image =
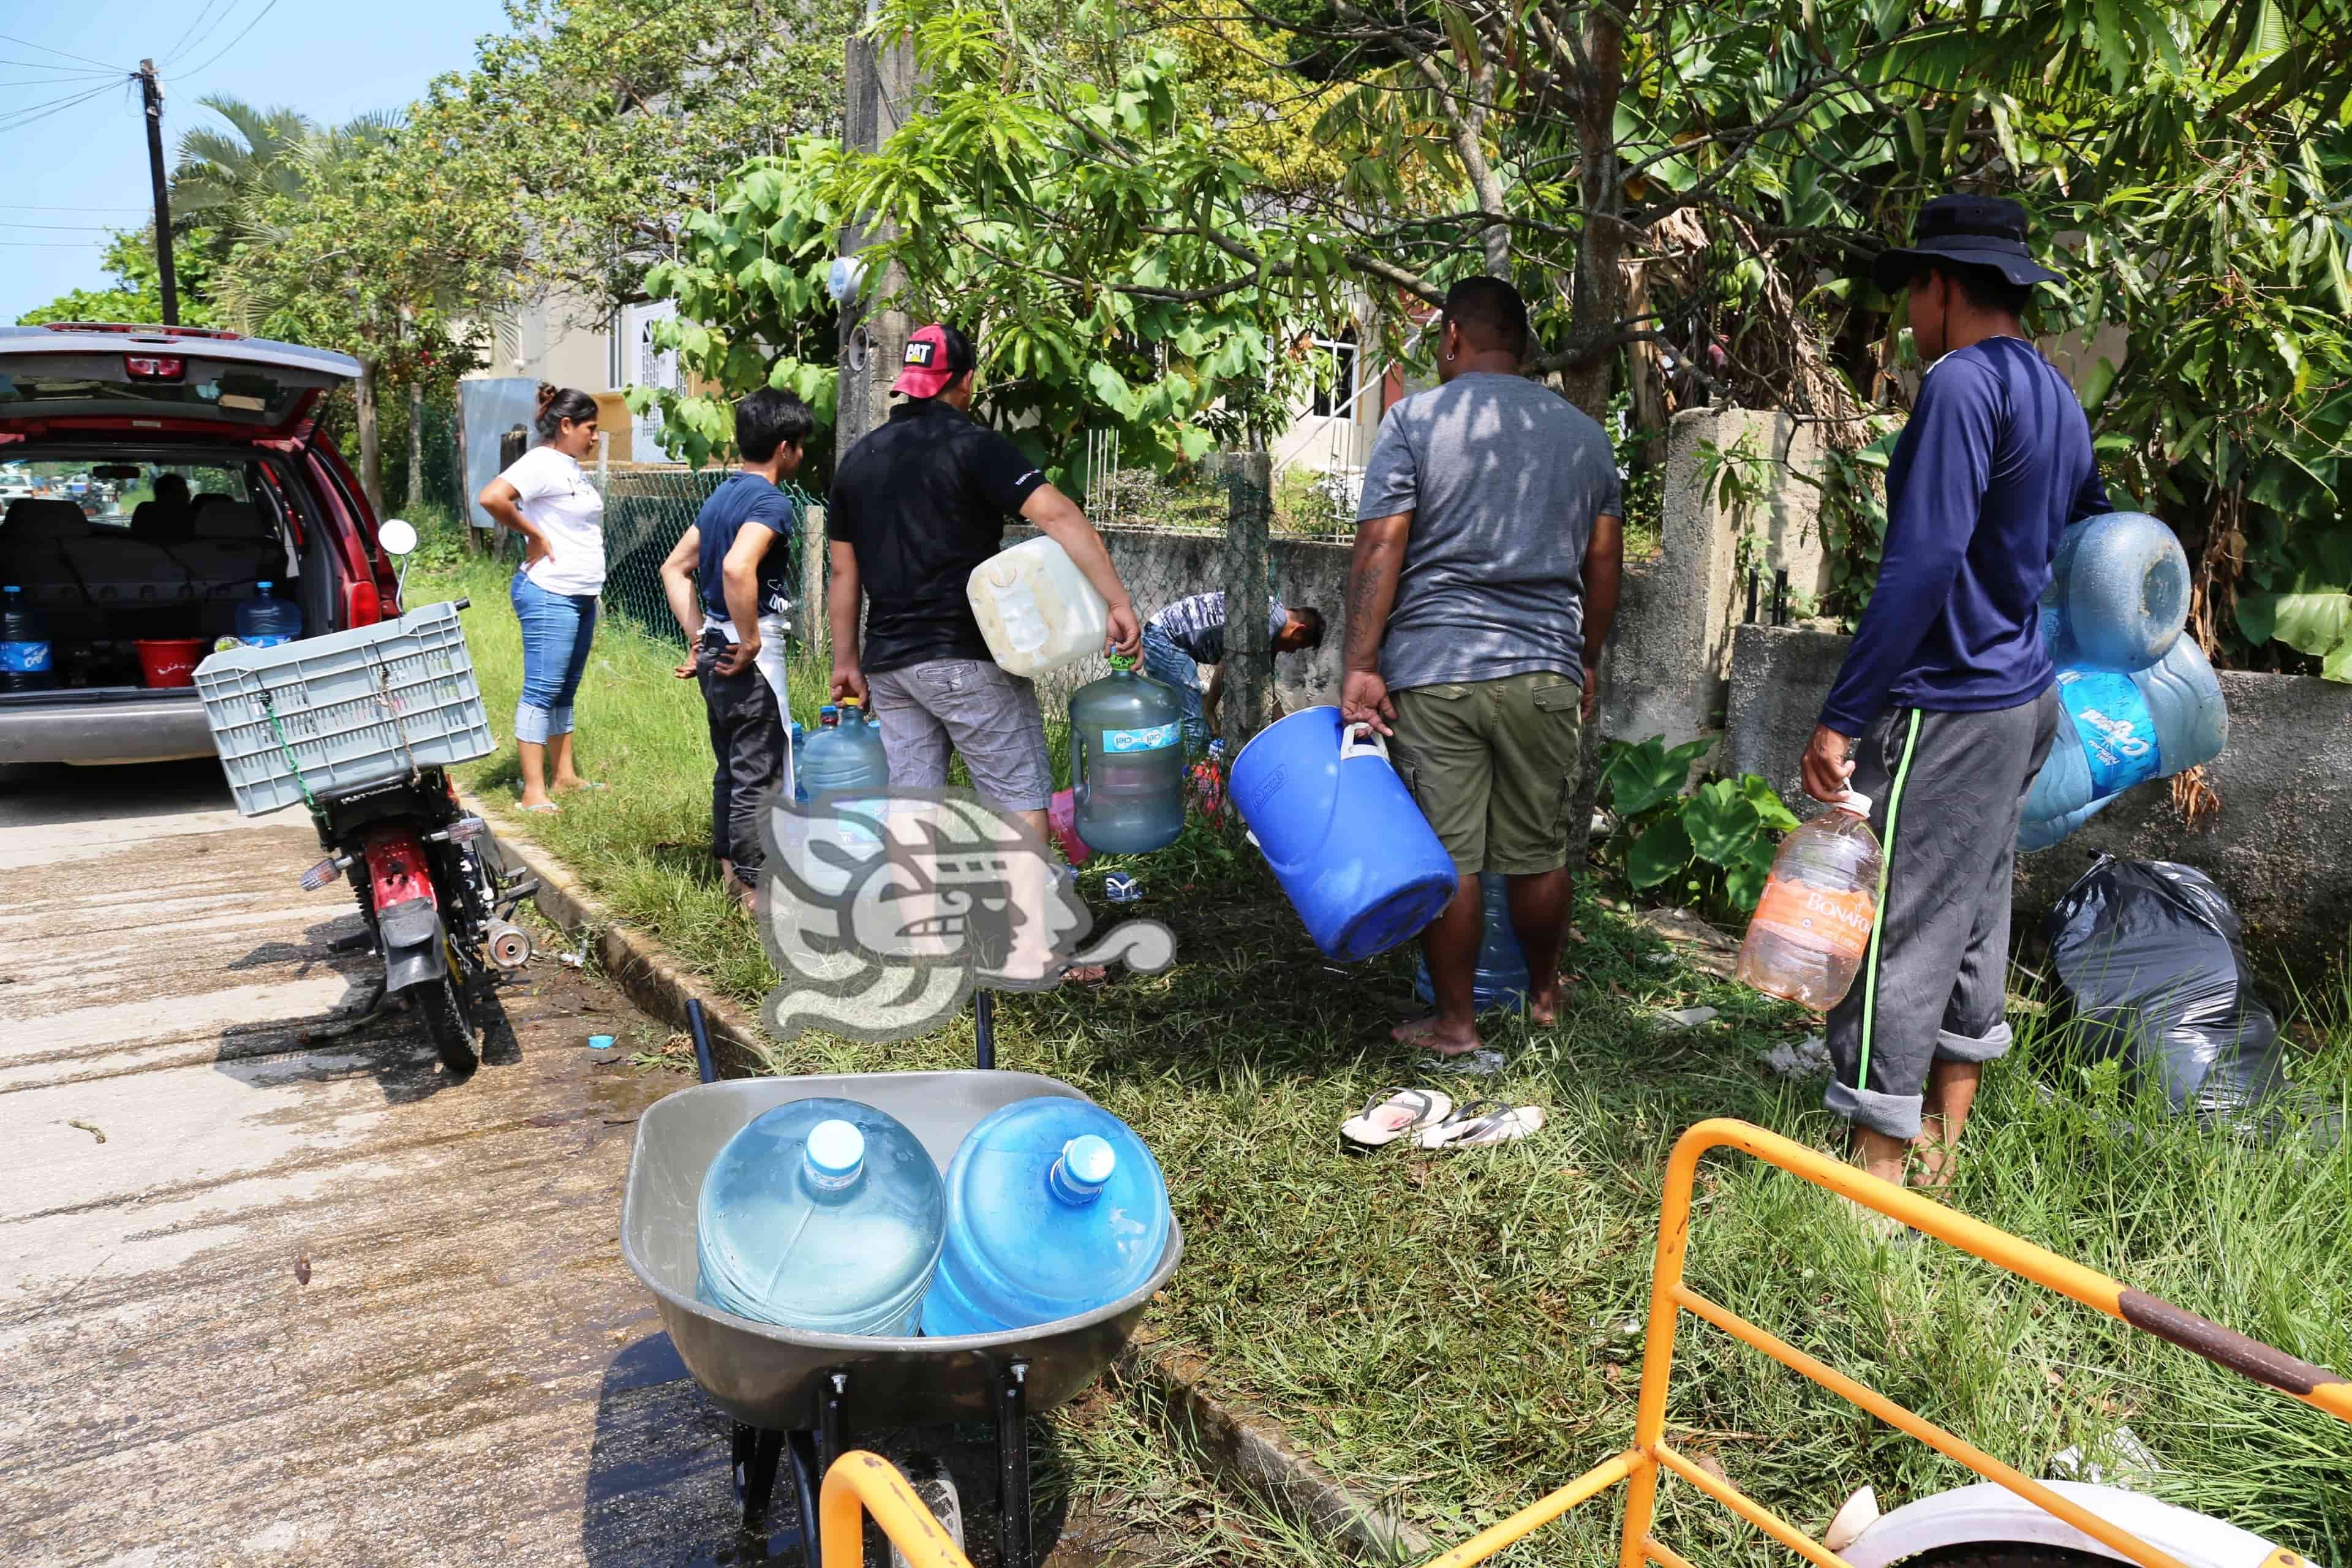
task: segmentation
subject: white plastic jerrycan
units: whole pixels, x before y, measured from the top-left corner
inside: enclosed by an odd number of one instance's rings
[[[1009,674],[1032,679],[1103,651],[1108,627],[1108,605],[1057,542],[1040,536],[1006,550],[976,567],[967,581],[968,599],[995,662]]]

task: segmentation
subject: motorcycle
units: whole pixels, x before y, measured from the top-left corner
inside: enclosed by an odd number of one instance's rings
[[[406,776],[317,797],[314,816],[325,857],[302,875],[301,886],[316,892],[346,877],[370,929],[341,946],[374,945],[385,969],[367,1013],[398,997],[423,1020],[442,1063],[451,1073],[470,1073],[478,1064],[477,1042],[498,1012],[493,978],[522,969],[532,953],[531,937],[510,918],[516,906],[537,891],[537,879],[507,871],[485,819],[466,811],[444,769],[414,766]],[[380,530],[379,542],[395,559],[414,552],[417,536],[404,521],[390,520]]]

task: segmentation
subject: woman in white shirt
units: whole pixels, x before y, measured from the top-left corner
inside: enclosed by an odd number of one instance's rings
[[[605,567],[602,526],[604,500],[579,464],[593,448],[597,429],[597,404],[585,393],[542,384],[538,387],[536,424],[541,441],[486,486],[478,501],[499,523],[521,534],[527,542],[526,560],[512,580],[509,595],[523,635],[524,678],[515,717],[525,812],[556,812],[550,792],[591,786],[576,773],[572,747],[573,703],[590,650]]]

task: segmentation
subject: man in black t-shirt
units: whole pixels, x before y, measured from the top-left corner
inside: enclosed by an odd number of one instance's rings
[[[911,334],[895,392],[908,395],[886,424],[862,438],[842,459],[830,492],[828,516],[835,699],[868,701],[879,718],[894,787],[943,788],[950,748],[963,756],[978,794],[999,808],[1023,815],[1042,839],[1054,782],[1034,685],[996,667],[966,597],[970,573],[999,552],[1009,519],[1017,513],[1059,544],[1109,605],[1109,643],[1130,657],[1140,647],[1140,631],[1130,599],[1099,538],[1078,507],[1051,485],[1010,440],[969,417],[975,358],[971,343],[952,327],[932,323]],[[862,647],[857,630],[861,591],[869,604]]]
[[[796,509],[778,485],[797,471],[815,420],[806,404],[788,392],[762,387],[740,402],[734,415],[740,469],[716,489],[660,569],[665,592],[690,651],[675,673],[700,683],[715,763],[712,802],[713,852],[743,906],[751,908],[763,858],[759,811],[772,790],[792,788],[793,775],[782,669],[786,620],[792,596],[790,542],[796,529]]]

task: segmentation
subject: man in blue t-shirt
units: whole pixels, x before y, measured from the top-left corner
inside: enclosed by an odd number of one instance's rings
[[[1882,1178],[1942,1188],[1985,1062],[2006,1053],[2011,1036],[2004,1018],[2013,858],[2025,794],[2053,745],[2062,713],[2036,611],[2063,529],[2109,510],[2084,415],[2067,382],[2034,348],[2021,321],[2034,285],[2055,278],[2031,259],[2024,207],[2005,199],[1947,195],[1922,208],[1913,246],[1879,256],[1874,279],[1883,292],[1907,289],[1909,327],[1927,370],[1888,469],[1888,525],[1877,584],[1801,763],[1806,792],[1825,803],[1862,794],[1886,858],[1878,920],[1853,988],[1827,1019],[1834,1070],[1824,1103],[1853,1122],[1861,1163]]]
[[[791,542],[797,530],[797,510],[778,485],[797,471],[815,420],[806,404],[790,393],[763,387],[738,404],[734,416],[740,468],[714,491],[660,568],[667,597],[691,651],[675,673],[700,682],[715,762],[712,798],[712,850],[744,908],[752,908],[762,856],[759,811],[771,792],[793,784],[782,658],[793,595]]]

